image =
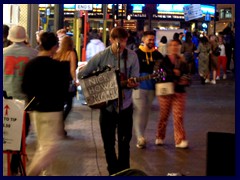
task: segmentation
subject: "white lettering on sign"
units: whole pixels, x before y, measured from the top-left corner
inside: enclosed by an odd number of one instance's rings
[[[85,11],[92,10],[93,9],[92,4],[76,4],[76,10],[87,10]]]
[[[80,80],[80,84],[84,95],[88,105],[93,105],[108,101],[113,100],[118,98],[118,88],[115,71],[113,70],[109,71],[108,71],[101,73],[98,75],[93,76],[83,79]]]

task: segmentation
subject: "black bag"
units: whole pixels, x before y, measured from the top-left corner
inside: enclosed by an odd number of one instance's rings
[[[213,52],[213,53],[215,56],[219,56],[221,51],[221,48],[217,47],[216,47],[214,51]]]
[[[70,81],[69,86],[69,92],[76,92],[76,86],[74,82],[75,81]]]
[[[77,87],[74,82],[73,79],[71,82],[70,80],[68,91],[73,97],[75,96],[77,91]]]

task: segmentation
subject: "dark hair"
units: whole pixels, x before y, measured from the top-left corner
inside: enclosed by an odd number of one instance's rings
[[[9,26],[8,26],[4,24],[3,27],[3,37],[6,38],[7,38],[9,31]]]
[[[167,37],[166,36],[162,36],[161,40],[159,41],[162,42],[164,44],[168,43],[167,42]]]
[[[209,41],[208,40],[206,36],[202,36],[204,37],[200,38],[200,41],[204,44],[205,44]]]
[[[187,32],[186,35],[185,43],[186,42],[192,42],[192,36],[191,32]]]
[[[155,32],[153,31],[144,31],[143,33],[143,37],[148,35],[152,35],[155,36]]]
[[[120,27],[116,27],[112,29],[110,35],[111,38],[114,39],[118,39],[116,38],[123,39],[128,38],[128,33],[124,28]]]
[[[99,39],[98,31],[96,29],[92,30],[92,32],[90,34],[90,39]]]
[[[173,36],[174,41],[175,40],[179,39],[179,33],[175,32]]]
[[[56,35],[54,34],[56,33],[50,32],[45,32],[41,34],[40,38],[41,46],[43,50],[51,50],[51,48],[58,44],[58,39]]]

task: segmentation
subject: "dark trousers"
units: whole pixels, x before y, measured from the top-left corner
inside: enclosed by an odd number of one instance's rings
[[[69,92],[66,98],[64,105],[64,114],[63,112],[64,119],[63,117],[64,121],[65,121],[72,108],[74,93],[75,92]]]
[[[118,172],[125,169],[130,168],[130,143],[132,136],[133,117],[132,119],[133,110],[132,105],[131,106],[123,110],[118,114],[117,112],[110,112],[104,109],[101,109],[100,114],[100,125],[101,133],[105,151],[106,160],[108,165],[107,169],[108,169],[110,175]],[[119,156],[117,156],[115,148],[115,142],[116,133],[117,131],[118,155]]]
[[[227,62],[226,67],[227,70],[230,70],[230,66],[232,57],[232,49],[231,45],[227,44],[229,45],[225,45],[226,51]]]

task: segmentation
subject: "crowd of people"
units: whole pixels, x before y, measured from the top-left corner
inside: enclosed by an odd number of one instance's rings
[[[121,104],[117,99],[108,103],[105,107],[100,108],[99,122],[109,176],[126,169],[130,168],[130,144],[133,131],[137,140],[136,146],[141,149],[147,148],[147,138],[144,133],[147,127],[152,103],[156,96],[159,103],[159,119],[156,129],[155,145],[165,145],[166,129],[171,110],[173,114],[174,136],[174,143],[176,148],[188,148],[189,144],[184,126],[184,116],[186,100],[186,87],[190,85],[192,75],[198,73],[202,84],[208,83],[216,84],[216,80],[227,78],[227,72],[230,68],[232,56],[234,61],[234,37],[232,32],[228,29],[216,36],[215,35],[199,37],[196,32],[179,33],[175,33],[169,41],[163,33],[157,49],[155,46],[155,31],[144,31],[140,38],[136,38],[136,34],[121,27],[116,27],[111,30],[109,36],[110,46],[105,46],[98,31],[93,29],[88,35],[88,41],[86,52],[87,64],[77,71],[78,56],[72,37],[68,36],[65,29],[61,29],[56,32],[37,31],[36,36],[37,47],[33,48],[27,41],[27,34],[24,27],[17,25],[10,28],[4,24],[3,29],[3,87],[7,94],[15,99],[23,100],[27,103],[31,102],[28,111],[26,127],[27,136],[31,125],[36,132],[38,145],[27,172],[27,176],[38,176],[41,171],[52,163],[60,142],[67,134],[64,123],[72,109],[73,101],[81,77],[89,75],[93,72],[108,66],[118,69],[119,72],[127,83],[119,86],[121,91]],[[171,85],[172,89],[171,93],[160,95],[155,93],[159,84],[164,85]],[[21,156],[12,154],[11,169],[12,175],[17,174],[17,159]],[[136,81],[136,78],[142,78],[149,77],[141,81]],[[158,78],[154,78],[153,73],[158,73]],[[198,66],[195,65],[198,60]],[[116,150],[116,141],[118,149]]]

